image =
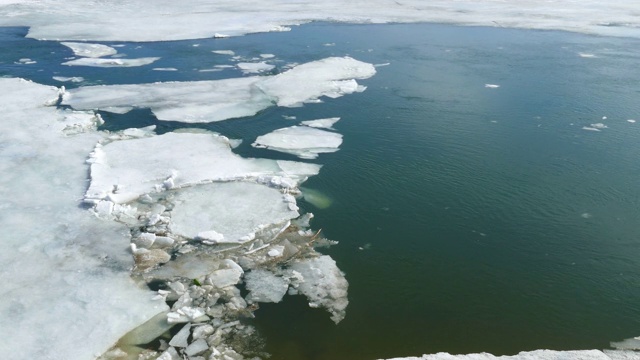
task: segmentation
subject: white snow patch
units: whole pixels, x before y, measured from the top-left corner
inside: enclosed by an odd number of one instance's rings
[[[101,135],[86,128],[91,115],[84,113],[62,112],[44,105],[55,103],[60,89],[11,78],[1,78],[0,85],[5,94],[0,99],[2,111],[0,126],[0,168],[4,174],[0,180],[0,225],[4,234],[0,245],[0,278],[5,296],[0,298],[0,354],[7,354],[16,359],[42,359],[54,357],[69,360],[92,359],[112,346],[121,336],[165,309],[165,303],[150,301],[154,293],[140,289],[128,275],[134,261],[127,250],[129,243],[128,229],[116,223],[102,221],[81,208],[78,201],[85,187],[87,167],[82,162]],[[64,132],[69,128],[79,130],[70,135]],[[80,338],[83,346],[77,346]]]
[[[145,57],[147,58],[127,59],[114,59],[92,58],[82,58],[69,61],[62,63],[62,65],[73,66],[80,66],[103,67],[135,67],[147,65],[152,63],[156,61],[161,58],[155,57]]]
[[[305,159],[315,159],[321,153],[328,153],[337,151],[342,142],[342,135],[332,132],[304,126],[295,126],[286,128],[279,129],[267,134],[258,137],[252,146],[260,148],[265,148],[281,152],[289,153]]]
[[[62,42],[61,44],[65,46],[70,48],[74,53],[77,56],[93,58],[98,58],[106,56],[113,55],[117,54],[117,50],[109,46],[100,44],[85,43],[73,42]]]

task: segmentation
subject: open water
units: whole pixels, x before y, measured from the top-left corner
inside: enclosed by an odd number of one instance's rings
[[[640,335],[640,55],[640,40],[597,37],[561,32],[448,26],[435,24],[345,25],[321,23],[295,27],[291,32],[249,35],[240,38],[150,43],[124,43],[117,50],[128,57],[161,56],[158,62],[141,68],[111,69],[60,66],[73,53],[58,43],[24,39],[26,28],[0,28],[0,76],[18,76],[58,86],[51,76],[84,76],[83,85],[198,80],[243,76],[235,69],[201,73],[215,65],[233,64],[230,57],[210,53],[214,50],[232,50],[246,59],[267,53],[274,54],[278,68],[332,56],[347,56],[380,65],[374,78],[359,82],[369,87],[365,92],[298,108],[270,108],[253,117],[197,126],[246,140],[236,151],[242,155],[294,160],[293,156],[249,147],[258,135],[305,120],[339,116],[343,119],[334,126],[345,138],[340,151],[319,156],[322,172],[305,183],[309,195],[323,201],[322,209],[302,200],[301,207],[317,215],[312,225],[340,244],[327,250],[348,277],[350,303],[345,320],[336,326],[322,309],[309,309],[302,297],[286,297],[282,303],[262,305],[255,321],[275,360],[370,359],[445,351],[450,353],[487,352],[505,355],[538,348],[563,349],[607,348],[610,341]],[[186,125],[156,121],[147,109],[123,115],[104,114],[106,130],[156,124],[160,133]],[[15,64],[21,57],[35,60],[36,64]],[[607,126],[596,131],[582,129],[598,123]],[[176,67],[178,71],[153,71],[159,67]]]

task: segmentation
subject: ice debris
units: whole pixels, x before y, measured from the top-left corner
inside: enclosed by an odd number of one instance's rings
[[[536,351],[522,352],[515,355],[497,356],[487,353],[480,353],[460,355],[454,355],[444,352],[435,354],[423,355],[420,357],[410,357],[387,359],[390,360],[534,360],[607,360],[630,359],[638,359],[637,353],[605,350],[606,351],[594,350],[560,351],[548,350],[534,350]]]
[[[252,74],[264,72],[269,71],[275,68],[275,65],[268,64],[264,62],[251,63],[247,62],[240,62],[235,65],[245,74]]]
[[[341,119],[339,118],[341,117],[334,117],[330,118],[319,119],[303,121],[302,120],[301,125],[302,125],[315,128],[320,128],[329,129],[333,130],[332,126]]]

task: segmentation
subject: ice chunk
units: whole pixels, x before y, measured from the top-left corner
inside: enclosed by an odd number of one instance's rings
[[[289,180],[287,184],[294,187],[308,176],[317,174],[320,168],[316,165],[300,164],[263,159],[245,159],[233,153],[227,138],[213,133],[167,133],[162,135],[136,139],[115,141],[103,146],[99,144],[91,155],[91,182],[85,196],[88,201],[108,199],[115,203],[128,202],[144,194],[165,189],[164,182],[171,177],[174,187],[180,187],[214,181],[226,181],[279,176]],[[212,229],[200,229],[206,231]]]
[[[212,52],[216,54],[225,55],[234,56],[235,54],[235,52],[231,50],[213,50]]]
[[[500,86],[501,85],[493,84],[485,84],[485,88],[499,88]]]
[[[99,58],[105,56],[113,55],[117,53],[117,50],[109,46],[100,44],[85,43],[73,42],[62,42],[61,44],[68,47],[73,51],[75,55],[83,57],[95,58]]]
[[[302,121],[301,124],[305,126],[316,128],[320,128],[331,129],[334,124],[340,120],[340,117],[331,117],[333,118],[328,118],[312,120]]]
[[[59,95],[59,89],[18,79],[0,78],[2,118],[0,122],[0,167],[4,175],[0,178],[0,227],[4,230],[0,247],[0,276],[6,296],[0,297],[0,354],[7,354],[16,359],[42,359],[53,356],[60,359],[92,359],[109,349],[124,334],[166,309],[164,302],[152,301],[153,292],[143,290],[134,283],[129,274],[133,261],[128,249],[129,231],[122,225],[101,220],[81,207],[78,200],[86,186],[87,166],[82,162],[102,135],[92,131],[81,132],[71,136],[65,134],[64,129],[71,125],[72,113],[43,105],[54,103]],[[82,346],[78,346],[78,339],[82,339]],[[77,114],[83,118],[88,114]]]
[[[205,339],[198,339],[192,343],[185,349],[185,352],[189,357],[201,354],[207,350],[209,349],[209,347]]]
[[[176,68],[170,67],[166,67],[164,68],[154,68],[151,70],[158,71],[168,71],[172,72],[174,71],[178,71],[178,69]]]
[[[286,293],[289,285],[288,281],[279,276],[277,276],[271,272],[266,270],[257,269],[247,273],[244,278],[249,295],[245,298],[249,302],[271,302],[276,303],[280,302]]]
[[[80,66],[103,67],[136,67],[150,64],[158,60],[158,57],[146,57],[148,58],[126,59],[114,59],[92,58],[83,58],[72,60],[62,63],[62,65],[73,66]]]
[[[63,103],[79,110],[100,110],[121,112],[134,107],[141,108],[150,108],[159,120],[188,122],[193,123],[219,121],[238,117],[251,116],[275,103],[280,106],[296,106],[313,99],[323,96],[336,97],[355,92],[360,90],[355,79],[363,79],[375,75],[375,70],[372,65],[346,57],[341,58],[329,58],[300,65],[286,72],[273,76],[258,76],[210,81],[178,82],[126,85],[92,86],[69,90],[64,94]]]
[[[365,79],[374,75],[376,71],[373,65],[359,61],[349,57],[332,57],[299,65],[288,71],[266,79],[257,84],[258,88],[275,99],[278,106],[298,106],[306,101],[316,99],[322,96],[327,96],[333,98],[359,91],[356,79]]]
[[[215,286],[219,288],[224,288],[230,286],[235,285],[239,283],[243,272],[237,269],[233,268],[229,268],[225,269],[221,269],[213,271],[208,277],[208,282]]]
[[[251,146],[262,148],[267,148],[273,150],[292,154],[304,159],[314,159],[321,153],[328,153],[337,151],[342,142],[342,135],[336,133],[304,126],[295,126],[276,130],[268,134],[259,136]]]
[[[263,72],[272,70],[276,66],[263,62],[253,63],[241,62],[236,65],[244,74],[250,74]]]
[[[243,238],[269,225],[281,223],[299,216],[298,212],[289,209],[285,196],[278,190],[259,184],[247,182],[229,182],[225,183],[215,183],[191,187],[183,190],[175,195],[175,206],[172,212],[170,227],[173,233],[190,238],[203,238],[216,243],[233,243],[242,242]],[[217,234],[214,238],[205,235],[213,232]]]
[[[342,272],[340,271],[335,262],[330,256],[324,255],[316,258],[298,260],[294,261],[288,270],[288,274],[292,280],[291,285],[308,298],[310,307],[323,307],[331,313],[331,319],[338,324],[345,316],[346,308],[348,304],[347,294],[348,284]],[[296,271],[304,279],[300,281],[299,276],[294,276]]]
[[[179,347],[186,348],[188,345],[188,338],[190,334],[191,323],[187,323],[178,333],[177,332],[168,344],[174,347]]]
[[[64,82],[72,82],[76,83],[84,81],[84,78],[82,77],[69,77],[53,76],[52,78],[57,81]]]

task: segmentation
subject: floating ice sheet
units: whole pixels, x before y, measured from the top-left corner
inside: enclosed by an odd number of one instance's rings
[[[237,243],[253,240],[255,232],[269,225],[282,223],[299,216],[294,198],[289,195],[283,195],[279,190],[260,184],[249,182],[228,182],[224,183],[215,183],[197,186],[181,190],[174,196],[175,206],[172,213],[170,228],[173,233],[189,238],[197,238],[214,243]],[[218,234],[215,239],[210,236],[211,232]]]
[[[252,1],[217,0],[192,0],[186,8],[182,3],[165,0],[154,2],[151,6],[148,1],[138,0],[122,2],[95,2],[88,6],[82,0],[56,1],[52,0],[32,1],[5,0],[0,5],[0,26],[30,26],[29,36],[38,39],[140,41],[182,40],[187,39],[219,37],[269,31],[285,31],[289,29],[284,25],[297,24],[313,21],[335,21],[359,23],[418,22],[452,23],[470,25],[564,30],[604,35],[640,37],[640,15],[637,11],[637,0],[616,0],[604,2],[593,0],[576,1],[570,0],[557,0],[550,4],[544,1],[496,0],[432,0],[427,3],[423,0],[409,0],[398,2],[382,0],[328,0],[320,2],[309,0],[292,1],[284,0]],[[167,14],[171,14],[171,21],[167,21]]]
[[[103,67],[135,67],[147,65],[152,63],[156,61],[161,58],[155,57],[147,57],[143,58],[130,59],[114,58],[82,58],[69,61],[62,63],[62,65],[73,66],[80,66]]]
[[[304,159],[314,159],[321,153],[328,153],[337,151],[342,142],[342,135],[332,132],[304,126],[295,126],[286,128],[279,129],[267,134],[258,137],[252,146],[260,148],[267,148],[273,150],[292,154]]]
[[[133,85],[90,86],[70,90],[64,95],[63,103],[79,110],[98,109],[115,112],[125,112],[134,107],[143,108],[150,108],[159,120],[178,121],[193,123],[218,121],[227,119],[254,115],[259,111],[271,106],[275,103],[280,106],[297,106],[306,101],[323,96],[336,97],[362,90],[354,79],[366,79],[376,73],[372,65],[347,57],[325,59],[304,64],[283,73],[273,76],[259,76],[211,81],[185,82],[173,82]]]
[[[321,166],[310,164],[300,164],[264,159],[251,159],[243,158],[233,153],[229,141],[226,137],[210,133],[168,133],[163,135],[136,139],[115,141],[103,146],[98,144],[91,155],[91,182],[85,196],[86,200],[94,202],[105,199],[118,203],[126,203],[136,199],[143,194],[214,181],[257,180],[287,187],[295,187],[308,176],[317,175]]]
[[[241,62],[236,65],[244,74],[252,74],[259,73],[267,71],[269,71],[275,68],[275,66],[264,62],[252,63],[245,62]]]
[[[395,358],[387,360],[492,360],[496,359],[501,360],[598,360],[631,359],[638,358],[630,352],[616,351],[608,351],[604,352],[597,350],[563,351],[543,350],[535,350],[537,351],[523,352],[516,355],[508,356],[496,356],[486,353],[481,353],[461,355],[454,355],[447,353],[441,353],[425,355],[418,357]],[[617,358],[616,355],[622,355]]]
[[[61,44],[68,47],[73,51],[75,55],[83,57],[96,58],[117,54],[117,50],[109,46],[100,44],[85,43],[71,42],[62,42]]]
[[[55,359],[83,360],[95,358],[95,354],[104,352],[124,334],[165,309],[164,303],[151,301],[152,293],[139,289],[130,278],[129,272],[133,262],[127,250],[129,239],[128,230],[116,223],[100,221],[79,206],[78,200],[84,190],[87,167],[83,163],[87,153],[101,137],[98,133],[86,130],[94,129],[99,121],[92,113],[62,112],[44,105],[56,103],[59,89],[15,79],[0,78],[0,87],[5,92],[0,101],[2,112],[0,126],[0,168],[4,174],[0,181],[0,224],[3,234],[0,244],[0,275],[4,296],[0,297],[0,353],[14,359]]]
[[[332,129],[333,125],[340,120],[340,117],[332,117],[334,118],[329,118],[312,120],[302,121],[301,124],[309,127],[318,128]]]

